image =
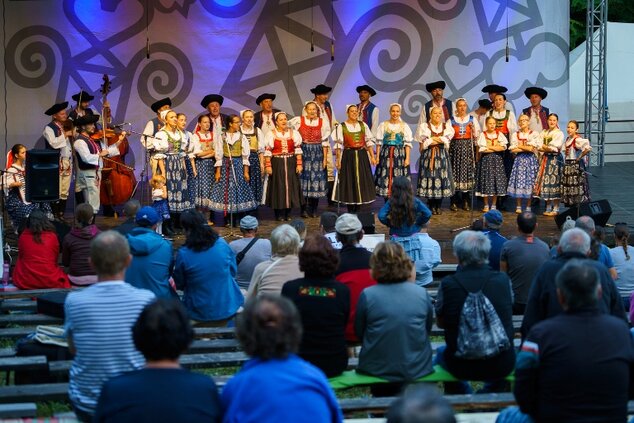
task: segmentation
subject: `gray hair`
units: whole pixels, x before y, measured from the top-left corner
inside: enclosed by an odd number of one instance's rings
[[[589,306],[595,306],[599,299],[599,281],[600,277],[598,272],[591,261],[587,260],[572,259],[567,262],[559,271],[556,276],[556,286],[563,296],[565,305],[570,309],[577,309]]]
[[[575,223],[575,227],[583,230],[590,235],[595,231],[595,223],[593,219],[591,217],[587,216],[582,216],[577,219]]]
[[[455,423],[456,421],[453,411],[448,401],[440,394],[436,388],[422,384],[420,385],[411,385],[390,407],[387,414],[387,423],[417,423],[421,422],[432,423]]]
[[[286,223],[275,228],[271,233],[270,241],[273,255],[278,256],[297,255],[299,250],[300,241],[300,237],[296,229]]]
[[[113,230],[109,230],[101,233],[92,240],[90,246],[90,256],[92,265],[97,275],[114,275],[124,270],[127,264],[127,260],[130,255],[130,249],[127,239],[119,233]]]
[[[457,235],[454,239],[453,246],[454,255],[458,258],[459,263],[463,266],[470,265],[480,265],[488,263],[488,259],[491,246],[490,240],[483,233],[469,230],[465,230]]]
[[[579,228],[575,228],[568,230],[562,234],[558,246],[559,251],[563,253],[579,253],[585,255],[587,255],[590,250],[591,244],[591,238],[585,231]]]

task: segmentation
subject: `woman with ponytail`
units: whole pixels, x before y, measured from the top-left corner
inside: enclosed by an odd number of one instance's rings
[[[634,247],[628,244],[629,236],[630,235],[627,223],[616,223],[614,229],[615,247],[609,250],[617,272],[618,278],[615,283],[621,295],[624,299],[624,305],[627,311],[629,307],[631,293],[634,292]]]

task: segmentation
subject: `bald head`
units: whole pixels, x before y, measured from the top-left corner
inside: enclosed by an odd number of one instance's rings
[[[101,233],[92,240],[90,247],[90,254],[91,264],[99,277],[117,275],[125,271],[129,264],[131,258],[129,246],[126,238],[118,232],[110,230]]]
[[[595,223],[593,219],[589,216],[582,216],[577,219],[575,223],[575,227],[584,230],[588,235],[592,235],[594,233],[595,229]]]

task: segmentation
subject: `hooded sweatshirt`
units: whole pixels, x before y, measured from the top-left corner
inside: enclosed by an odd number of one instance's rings
[[[133,258],[131,263],[126,272],[125,281],[138,288],[150,290],[159,298],[176,298],[176,293],[170,284],[170,278],[173,267],[173,261],[172,244],[150,228],[136,227],[127,236]]]
[[[69,268],[68,274],[74,276],[87,276],[96,274],[89,262],[90,252],[90,244],[93,238],[101,232],[95,225],[89,225],[82,228],[72,228],[70,232],[64,237],[62,244],[62,261],[64,266]]]

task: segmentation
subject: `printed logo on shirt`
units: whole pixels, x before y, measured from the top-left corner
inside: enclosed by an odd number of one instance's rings
[[[311,286],[300,286],[299,291],[299,295],[302,296],[318,297],[335,298],[336,296],[336,290],[332,288],[321,287]]]

